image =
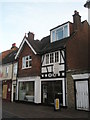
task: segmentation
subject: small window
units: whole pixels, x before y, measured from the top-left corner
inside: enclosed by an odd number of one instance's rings
[[[22,68],[30,68],[32,65],[32,60],[31,56],[26,56],[22,58]]]
[[[51,33],[51,42],[57,41],[67,37],[69,37],[69,23],[65,24],[61,26],[59,26],[59,27],[52,30]]]

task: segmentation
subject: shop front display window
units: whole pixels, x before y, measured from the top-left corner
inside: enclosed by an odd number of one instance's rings
[[[34,82],[19,82],[19,100],[24,101],[34,102]]]

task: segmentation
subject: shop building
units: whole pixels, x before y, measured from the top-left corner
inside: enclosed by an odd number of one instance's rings
[[[24,37],[21,43],[18,51],[15,57],[16,60],[18,60],[18,66],[17,87],[17,100],[30,102],[47,104],[52,105],[54,104],[54,100],[57,96],[59,99],[61,107],[62,106],[71,107],[69,108],[73,107],[80,110],[89,110],[90,100],[89,96],[90,92],[89,85],[90,76],[88,66],[88,37],[88,33],[89,25],[87,21],[81,21],[81,17],[77,11],[74,11],[73,19],[73,23],[69,21],[50,30],[50,35],[45,37],[39,41],[40,40],[34,40],[34,34],[30,32],[26,35]]]
[[[2,84],[2,99],[10,101],[14,102],[12,101],[16,99],[13,99],[14,95],[15,97],[14,92],[15,92],[17,91],[13,89],[16,89],[14,87],[14,83],[16,87],[16,77],[14,76],[17,76],[17,66],[16,68],[17,61],[15,61],[15,56],[18,49],[16,46],[15,42],[13,45],[12,43],[12,46],[11,50],[2,60],[2,78],[1,76]]]

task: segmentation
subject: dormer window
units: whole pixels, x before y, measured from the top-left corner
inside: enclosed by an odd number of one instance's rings
[[[61,26],[57,27],[56,28],[51,30],[51,42],[57,41],[67,37],[69,36],[69,23],[65,24]]]

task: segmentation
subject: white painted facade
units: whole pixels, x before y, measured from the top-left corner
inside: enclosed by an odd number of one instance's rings
[[[52,81],[50,82],[55,81],[60,81],[61,79],[62,83],[63,88],[62,86],[63,92],[63,106],[67,105],[65,103],[65,79],[63,78],[58,78],[60,79],[56,78],[51,80],[52,79],[40,79],[40,77],[38,76],[36,77],[28,77],[18,78],[17,83],[17,91],[16,95],[17,93],[16,100],[19,100],[18,96],[19,88],[18,90],[19,86],[19,82],[28,82],[26,81],[30,82],[33,81],[34,83],[34,103],[38,103],[36,104],[41,103],[41,83],[44,81],[49,82],[47,81]]]

